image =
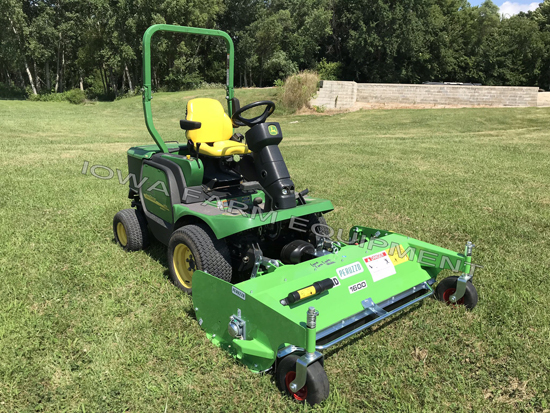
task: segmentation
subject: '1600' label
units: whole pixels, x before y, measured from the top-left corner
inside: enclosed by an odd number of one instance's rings
[[[349,289],[350,294],[352,294],[367,287],[366,281],[362,281],[348,287]]]

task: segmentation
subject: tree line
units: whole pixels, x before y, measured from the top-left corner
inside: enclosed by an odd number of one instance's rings
[[[498,7],[489,0],[476,7],[463,0],[123,0],[0,0],[3,12],[0,16],[0,80],[3,91],[24,90],[29,94],[58,93],[78,87],[92,97],[111,98],[138,90],[141,84],[141,37],[150,25],[161,23],[220,29],[228,32],[234,40],[236,49],[235,70],[235,86],[269,86],[300,70],[309,69],[317,70],[322,78],[374,82],[420,83],[426,81],[474,82],[489,85],[536,85],[547,90],[550,85],[550,0],[544,0],[535,11],[511,16],[500,16]],[[153,40],[152,86],[157,90],[178,90],[194,88],[204,83],[222,82],[225,78],[225,43],[217,38],[176,34],[156,34]]]

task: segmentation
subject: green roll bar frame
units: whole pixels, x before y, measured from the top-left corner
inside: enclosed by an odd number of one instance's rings
[[[145,122],[148,130],[160,150],[164,153],[169,153],[168,148],[158,132],[154,126],[151,105],[152,94],[151,81],[151,39],[154,34],[159,31],[194,34],[200,35],[221,37],[225,39],[228,51],[227,56],[227,71],[226,84],[227,92],[226,96],[229,116],[232,116],[232,100],[234,96],[234,45],[230,36],[225,32],[218,30],[163,24],[157,24],[148,28],[144,34],[143,39],[143,105],[145,117]]]

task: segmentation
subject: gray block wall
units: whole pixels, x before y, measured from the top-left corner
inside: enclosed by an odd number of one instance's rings
[[[358,85],[356,82],[338,81],[323,81],[322,86],[319,90],[315,99],[311,100],[310,104],[313,106],[323,106],[329,109],[343,109],[352,107],[357,100]]]
[[[356,102],[365,103],[419,105],[479,106],[512,107],[520,107],[537,106],[538,87],[508,87],[486,86],[390,84],[372,84],[337,81],[323,81],[317,97],[310,102],[314,106],[324,106],[328,109],[339,109],[352,107]]]

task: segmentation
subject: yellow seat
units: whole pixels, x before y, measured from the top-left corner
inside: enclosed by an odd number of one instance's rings
[[[187,138],[195,144],[200,143],[199,152],[201,154],[217,157],[231,155],[243,155],[251,152],[247,145],[230,139],[233,134],[233,129],[231,120],[224,110],[220,102],[214,99],[204,98],[197,98],[189,101],[187,105],[187,114],[186,119],[190,121],[201,122],[201,128],[194,130],[188,130],[186,134]]]

